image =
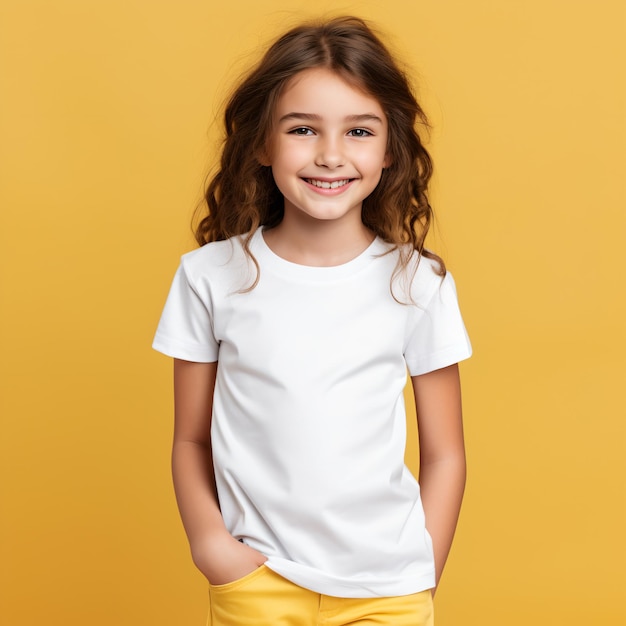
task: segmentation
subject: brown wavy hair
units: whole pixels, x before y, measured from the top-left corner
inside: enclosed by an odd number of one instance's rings
[[[260,165],[273,128],[273,113],[278,100],[289,81],[300,72],[314,68],[329,69],[354,86],[377,99],[386,115],[388,123],[388,151],[390,166],[384,169],[377,187],[362,203],[362,223],[400,252],[394,277],[407,266],[414,254],[436,260],[437,274],[445,276],[445,262],[423,246],[433,218],[433,212],[428,200],[427,189],[432,173],[432,161],[420,138],[417,128],[429,129],[427,117],[414,96],[409,81],[382,42],[362,19],[347,16],[298,26],[281,36],[267,51],[259,63],[242,81],[228,100],[224,116],[226,134],[219,169],[210,180],[205,194],[207,214],[200,220],[195,230],[196,241],[201,245],[243,234],[244,249],[257,266],[257,278],[251,289],[258,283],[258,265],[248,248],[253,233],[261,225],[271,228],[282,222],[284,200],[274,181],[270,167]]]

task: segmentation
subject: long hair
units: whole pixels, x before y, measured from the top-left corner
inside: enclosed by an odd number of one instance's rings
[[[301,25],[285,33],[268,50],[260,62],[243,80],[228,100],[224,116],[226,134],[219,169],[209,182],[205,196],[207,213],[196,226],[195,235],[200,245],[244,234],[244,248],[257,267],[257,278],[251,289],[258,280],[258,265],[249,248],[251,237],[258,226],[275,227],[282,220],[284,208],[283,198],[274,181],[270,167],[261,165],[273,128],[273,113],[278,100],[290,80],[305,69],[324,68],[332,71],[351,84],[378,100],[387,118],[389,167],[385,168],[376,189],[362,203],[362,223],[400,253],[394,276],[407,267],[413,255],[417,253],[417,264],[422,256],[435,260],[438,275],[445,275],[445,265],[440,257],[423,247],[433,216],[426,191],[432,172],[432,161],[419,136],[417,127],[429,128],[427,117],[414,96],[408,80],[384,45],[363,20],[353,17],[339,17],[327,21]]]

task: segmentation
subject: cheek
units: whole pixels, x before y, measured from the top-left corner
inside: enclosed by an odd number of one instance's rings
[[[363,156],[362,161],[362,165],[367,171],[373,175],[380,174],[383,168],[387,167],[387,156],[384,150],[379,150]]]
[[[272,163],[274,166],[289,170],[293,170],[295,168],[302,162],[309,158],[310,158],[310,152],[304,144],[293,143],[293,144],[286,143],[276,146],[273,155]]]
[[[276,148],[271,163],[271,168],[275,183],[284,195],[294,183],[299,174],[308,162],[302,153],[302,150],[297,147],[284,145]]]

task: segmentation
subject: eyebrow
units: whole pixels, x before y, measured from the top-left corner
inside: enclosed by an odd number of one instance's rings
[[[291,120],[305,120],[318,121],[322,120],[322,116],[315,114],[296,112],[292,112],[283,116],[279,119],[279,123]],[[383,122],[379,116],[371,113],[350,115],[343,119],[347,122],[353,123],[364,122],[372,122],[382,124]]]

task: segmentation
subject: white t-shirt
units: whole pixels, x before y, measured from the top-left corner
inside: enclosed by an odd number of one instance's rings
[[[251,242],[251,250],[260,265],[259,283],[251,291],[241,292],[253,283],[256,269],[244,253],[239,239],[211,243],[183,256],[160,321],[153,347],[170,356],[195,362],[218,362],[211,434],[218,495],[224,521],[231,534],[267,556],[267,566],[298,585],[326,595],[353,598],[407,595],[435,586],[432,543],[426,530],[418,483],[404,464],[406,429],[403,395],[407,371],[416,376],[469,358],[471,348],[458,307],[454,281],[449,273],[443,281],[433,270],[431,261],[422,258],[410,289],[414,304],[399,304],[391,295],[390,284],[398,252],[383,255],[390,247],[378,238],[359,256],[346,264],[332,267],[301,266],[282,259],[269,249],[259,228]],[[402,280],[394,282],[394,295],[404,302]]]

